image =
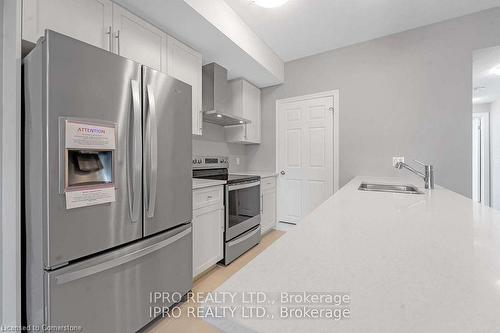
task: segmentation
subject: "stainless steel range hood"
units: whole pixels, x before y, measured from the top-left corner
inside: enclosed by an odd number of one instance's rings
[[[229,126],[246,124],[252,121],[234,115],[232,108],[232,92],[227,79],[227,70],[223,67],[215,63],[206,64],[202,69],[202,100],[203,120],[207,122],[223,126]]]

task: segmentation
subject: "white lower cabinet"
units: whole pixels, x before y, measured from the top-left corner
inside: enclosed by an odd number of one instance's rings
[[[192,224],[193,230],[193,277],[197,276],[213,266],[223,258],[223,248],[224,242],[223,238],[224,224],[223,185],[222,186],[212,187],[193,190],[193,207],[194,207]]]
[[[277,219],[276,204],[276,177],[269,177],[261,179],[261,227],[262,233],[268,232],[276,226]]]

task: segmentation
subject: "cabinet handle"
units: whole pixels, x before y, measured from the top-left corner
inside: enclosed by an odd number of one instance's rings
[[[260,198],[261,205],[260,210],[261,215],[263,212],[263,201],[264,203],[263,199],[263,195],[261,195]]]
[[[116,35],[115,33],[115,37],[117,40],[117,54],[120,55],[120,30],[117,30]]]
[[[212,196],[207,196],[208,201],[209,200],[213,198]]]
[[[112,52],[112,28],[110,25],[108,28],[108,32],[107,30],[106,35],[108,35],[108,47],[110,52]]]

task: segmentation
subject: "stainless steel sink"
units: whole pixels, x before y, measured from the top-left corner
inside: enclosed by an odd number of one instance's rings
[[[379,184],[362,182],[357,190],[366,191],[386,192],[395,193],[418,194],[423,194],[423,192],[419,191],[417,187],[413,185],[408,185],[386,184]]]

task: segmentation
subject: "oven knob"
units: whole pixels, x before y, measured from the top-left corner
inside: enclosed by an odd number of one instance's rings
[[[201,164],[202,162],[202,160],[200,159],[198,159],[198,163]]]
[[[194,164],[196,164],[196,159],[193,159],[192,162]]]

